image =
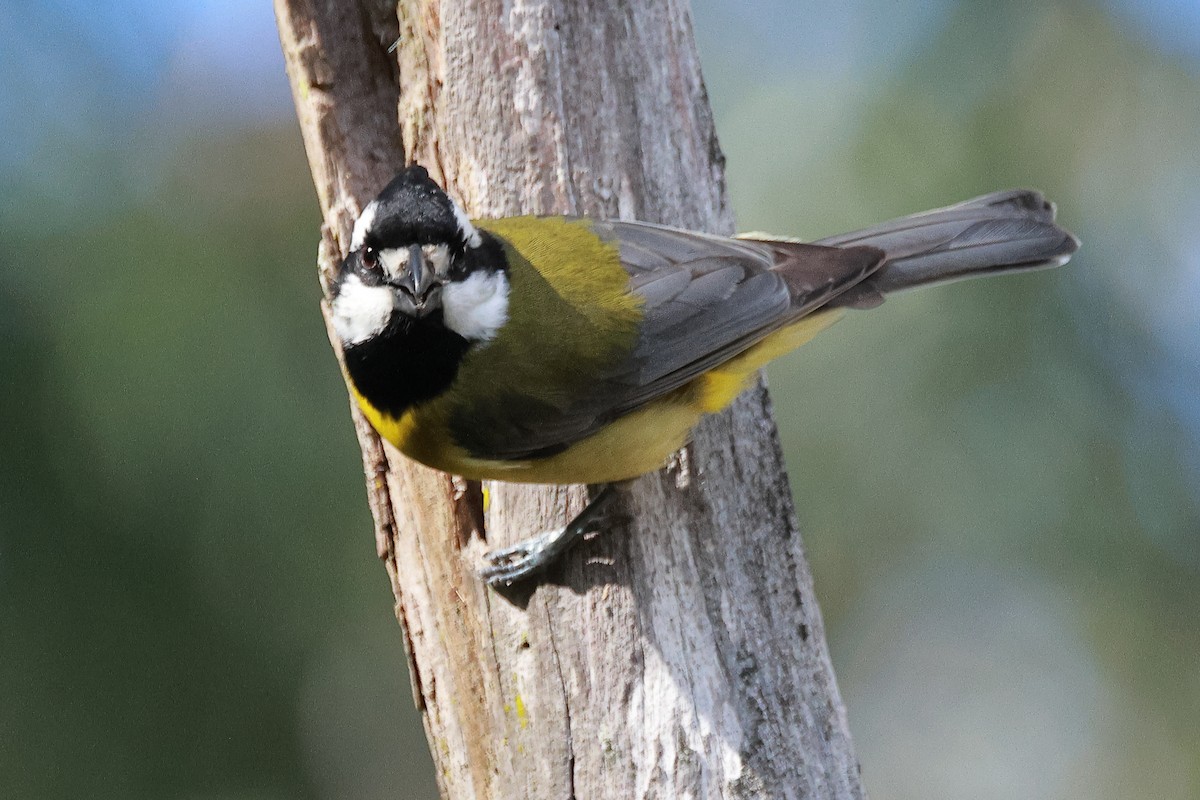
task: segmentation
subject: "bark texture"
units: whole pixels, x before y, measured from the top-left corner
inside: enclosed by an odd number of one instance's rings
[[[567,521],[586,501],[586,488],[492,485],[486,514],[478,487],[418,466],[383,444],[355,410],[380,556],[387,566],[410,656],[415,699],[422,713],[446,798],[861,798],[858,768],[830,663],[765,390],[760,385],[697,430],[694,443],[670,469],[638,480],[620,499],[628,519],[578,548],[533,591],[502,594],[487,589],[474,575],[484,551]],[[354,216],[406,161],[419,161],[477,216],[561,212],[634,218],[720,232],[732,231],[720,152],[697,60],[688,8],[682,0],[407,0],[401,3],[339,0],[275,0],[281,38],[325,223],[319,261],[324,276],[344,253]]]

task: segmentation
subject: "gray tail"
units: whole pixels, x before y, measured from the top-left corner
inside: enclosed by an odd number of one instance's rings
[[[1012,190],[988,194],[953,206],[904,217],[851,233],[823,239],[813,244],[841,246],[867,245],[882,249],[888,258],[881,270],[836,300],[835,305],[865,307],[876,305],[885,293],[970,277],[1047,268],[1065,264],[1080,245],[1078,239],[1055,223],[1055,206],[1038,191]]]

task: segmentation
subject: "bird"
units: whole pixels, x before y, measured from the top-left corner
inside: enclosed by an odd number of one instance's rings
[[[1055,222],[1056,207],[1032,189],[1003,191],[810,243],[762,234],[727,237],[649,223],[573,216],[524,216],[472,220],[420,164],[402,169],[357,216],[348,252],[330,282],[330,321],[342,348],[345,377],[358,406],[380,436],[417,462],[470,480],[604,485],[582,513],[563,526],[486,555],[480,577],[497,588],[534,577],[586,534],[602,528],[615,484],[659,469],[683,446],[698,420],[731,404],[766,363],[801,346],[850,311],[874,308],[893,292],[961,279],[1065,265],[1080,242]]]

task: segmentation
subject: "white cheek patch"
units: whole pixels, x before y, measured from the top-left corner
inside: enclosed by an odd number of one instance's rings
[[[390,279],[397,279],[407,270],[410,253],[408,249],[391,248],[378,251],[378,257],[385,273]]]
[[[451,200],[452,206],[459,230],[466,245],[471,248],[479,247],[482,242],[481,237],[477,229],[473,226],[465,212],[457,202]]]
[[[337,298],[332,302],[333,324],[344,345],[359,344],[381,333],[386,327],[394,311],[394,292],[386,287],[373,287],[364,285],[358,276],[351,274],[342,283]]]
[[[373,201],[365,207],[356,221],[354,226],[350,251],[357,250],[362,247],[365,242],[365,237],[373,225],[378,209],[378,201]]]
[[[446,285],[443,290],[442,301],[446,326],[470,341],[490,341],[507,320],[509,285],[506,275],[502,272],[492,272],[475,272],[463,281]]]
[[[428,264],[436,275],[444,276],[448,273],[450,265],[450,251],[447,245],[442,244],[440,245],[425,245],[422,249],[423,254]]]

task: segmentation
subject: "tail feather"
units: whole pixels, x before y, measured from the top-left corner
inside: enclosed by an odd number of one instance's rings
[[[1041,269],[1065,264],[1080,245],[1076,237],[1055,224],[1055,208],[1039,191],[1010,190],[986,195],[955,205],[893,220],[859,231],[823,239],[813,244],[840,246],[867,245],[882,249],[887,255],[886,263],[879,271],[837,300],[836,305],[863,307],[876,305],[886,293],[919,286],[996,273]]]

